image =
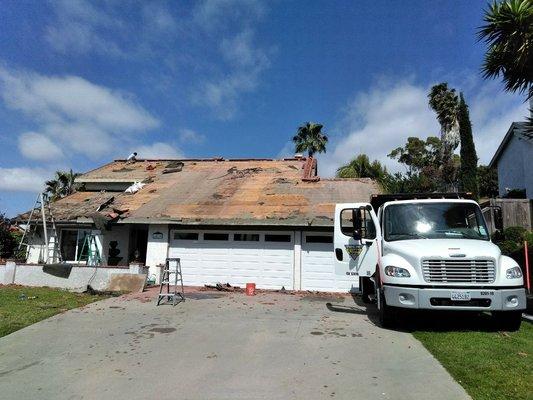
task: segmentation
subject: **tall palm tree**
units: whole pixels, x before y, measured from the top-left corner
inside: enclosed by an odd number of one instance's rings
[[[494,2],[486,11],[484,18],[485,24],[478,29],[479,40],[484,40],[488,47],[482,67],[482,71],[485,78],[494,78],[501,76],[507,91],[513,92],[526,93],[528,100],[533,99],[533,0],[509,0],[498,3]],[[533,110],[530,103],[530,116],[527,120],[526,131],[533,135]]]
[[[501,75],[507,90],[513,92],[518,91],[522,93],[527,91],[530,98],[533,94],[533,2],[529,0],[509,0],[498,3],[494,2],[486,12],[484,18],[486,24],[479,28],[479,38],[485,41],[488,47],[482,68],[485,78],[494,78]]]
[[[438,121],[441,127],[441,140],[443,144],[443,155],[450,154],[456,149],[459,143],[460,139],[458,118],[459,102],[455,89],[449,89],[447,83],[440,83],[432,87],[428,96],[429,100],[429,106],[436,112]]]
[[[386,168],[377,160],[370,162],[369,157],[365,154],[360,154],[354,158],[347,164],[337,169],[336,176],[340,178],[370,178],[376,181],[381,185],[383,189],[387,190],[387,183],[389,179],[389,174]]]
[[[45,191],[51,201],[55,201],[59,199],[69,195],[76,191],[77,187],[75,182],[75,178],[81,175],[80,173],[74,173],[72,169],[68,171],[56,171],[55,178],[46,182],[46,187]]]
[[[328,141],[328,138],[326,134],[322,132],[323,125],[310,122],[308,122],[298,128],[297,133],[292,139],[295,144],[296,153],[307,152],[309,157],[311,157],[316,153],[326,152],[326,145]]]

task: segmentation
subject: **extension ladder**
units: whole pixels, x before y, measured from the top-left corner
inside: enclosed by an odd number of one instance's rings
[[[35,245],[34,240],[36,235],[37,221],[32,225],[33,219],[37,218],[37,214],[40,212],[43,226],[44,246],[44,255],[42,248],[39,257],[39,262],[47,263],[52,262],[63,262],[60,247],[60,238],[50,204],[50,202],[44,192],[38,195],[31,211],[18,247],[19,251],[24,245],[27,258],[29,254],[30,248]],[[52,225],[51,230],[53,241],[49,239],[47,221],[48,223],[47,211]],[[50,243],[52,241],[54,247],[50,248]]]
[[[164,299],[168,303],[172,303],[173,306],[180,302],[185,300],[184,293],[183,278],[181,269],[180,258],[167,258],[164,266],[163,273],[161,278],[159,294],[158,293],[157,307]],[[170,275],[174,275],[173,284],[173,290],[172,293],[170,287],[171,285],[171,280]],[[182,290],[178,292],[178,282]],[[166,289],[166,293],[163,293],[164,289]]]

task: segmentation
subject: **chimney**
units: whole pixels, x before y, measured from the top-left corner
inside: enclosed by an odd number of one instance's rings
[[[315,182],[320,180],[320,179],[317,175],[317,160],[311,156],[306,159],[304,166],[302,181],[309,182]]]

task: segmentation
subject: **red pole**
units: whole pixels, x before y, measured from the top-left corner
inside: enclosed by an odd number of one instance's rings
[[[530,288],[529,269],[528,248],[528,244],[527,241],[524,241],[525,262],[526,287],[528,292],[530,292]]]

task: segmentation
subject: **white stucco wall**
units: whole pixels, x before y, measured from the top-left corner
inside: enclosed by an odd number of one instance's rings
[[[130,273],[129,268],[96,267],[80,266],[73,266],[68,278],[58,277],[45,272],[42,265],[16,265],[12,261],[0,266],[0,284],[14,284],[28,286],[44,286],[60,288],[76,291],[86,290],[88,284],[95,290],[107,290],[112,275]]]
[[[166,262],[169,244],[169,239],[168,235],[169,231],[168,225],[155,224],[149,225],[147,250],[146,257],[146,265],[149,266],[149,277],[153,275],[156,277],[157,282],[159,282],[159,270],[157,266]],[[162,237],[159,239],[154,239],[154,233],[161,233]]]
[[[112,241],[117,241],[118,243],[117,247],[120,251],[118,257],[123,257],[118,264],[120,266],[124,266],[128,265],[129,241],[130,229],[129,225],[113,225],[110,231],[103,231],[102,246],[103,248],[102,257],[104,264],[107,265],[108,256],[109,250],[109,243]]]

